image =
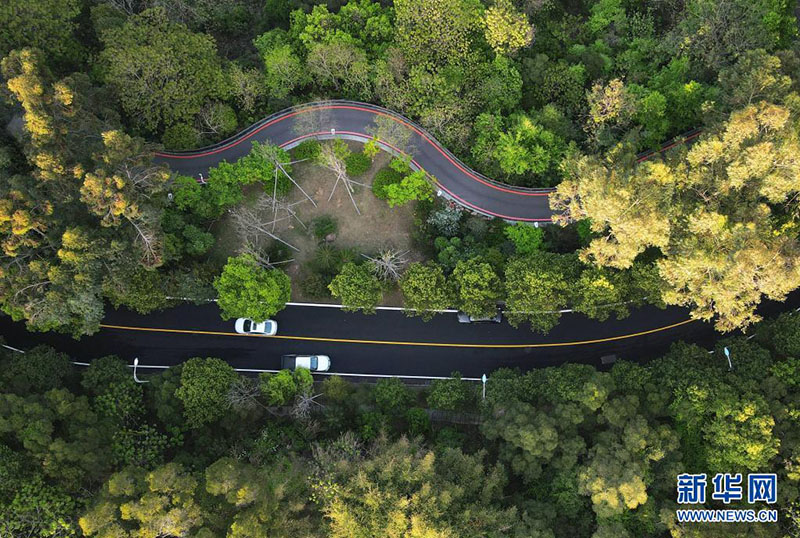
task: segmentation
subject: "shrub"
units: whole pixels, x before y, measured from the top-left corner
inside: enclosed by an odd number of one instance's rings
[[[370,411],[360,415],[359,419],[360,427],[360,434],[363,440],[368,441],[377,438],[386,427],[387,421],[387,417],[380,412]]]
[[[320,153],[321,147],[319,141],[312,139],[303,142],[294,148],[294,156],[296,160],[308,159],[309,160],[316,160]]]
[[[411,437],[414,437],[427,434],[430,430],[430,418],[425,410],[421,408],[416,407],[408,409],[406,413],[406,420],[408,424],[408,432]]]
[[[372,139],[364,144],[363,151],[364,155],[371,160],[374,159],[381,150],[381,148],[378,143],[376,139]]]
[[[313,298],[326,298],[330,297],[330,292],[328,288],[329,280],[317,273],[312,273],[301,281],[300,286],[304,294]]]
[[[373,179],[372,188],[373,194],[380,199],[384,200],[388,200],[388,194],[386,190],[389,185],[398,184],[402,181],[403,177],[401,173],[387,166],[378,171]]]
[[[191,224],[187,224],[183,229],[182,234],[184,241],[184,248],[186,253],[191,256],[199,256],[208,252],[214,244],[215,240],[214,235]]]
[[[371,168],[372,162],[370,158],[363,153],[350,153],[345,160],[346,168],[348,175],[352,177],[360,176],[366,173]]]
[[[356,260],[356,255],[354,251],[350,249],[338,249],[330,245],[321,245],[317,250],[313,259],[308,263],[311,270],[324,276],[332,277],[340,272],[342,267],[345,263]]]
[[[469,383],[462,381],[460,372],[453,372],[451,379],[441,380],[434,380],[431,384],[431,389],[427,399],[428,405],[433,408],[437,409],[453,411],[463,409],[470,402],[473,392]]]
[[[342,402],[346,401],[352,391],[352,386],[350,382],[339,376],[330,376],[323,381],[322,386],[322,391],[326,398],[333,401]]]
[[[328,235],[334,233],[339,229],[336,221],[331,215],[324,215],[317,218],[312,221],[312,229],[315,236],[318,240],[322,240]]]
[[[391,414],[399,414],[403,412],[403,408],[412,402],[413,398],[411,392],[401,380],[397,378],[385,378],[379,380],[374,390],[374,395],[376,403],[383,412]]]
[[[452,237],[458,234],[462,212],[458,209],[446,207],[431,213],[426,222],[436,231],[439,236]]]

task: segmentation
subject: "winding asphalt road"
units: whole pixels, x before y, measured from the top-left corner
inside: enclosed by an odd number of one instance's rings
[[[455,370],[473,378],[503,366],[527,369],[570,361],[598,365],[602,355],[615,354],[628,360],[644,360],[663,353],[673,341],[681,340],[708,345],[718,337],[709,324],[689,320],[687,309],[643,307],[624,320],[595,321],[578,314],[564,314],[559,325],[547,336],[537,335],[524,326],[516,329],[507,324],[458,324],[455,314],[444,314],[427,323],[395,311],[381,311],[372,317],[331,308],[291,306],[276,316],[280,329],[277,337],[253,337],[233,334],[233,323],[221,320],[215,303],[202,306],[185,305],[144,316],[125,310],[109,310],[98,334],[77,340],[62,335],[28,333],[22,324],[0,315],[0,333],[8,344],[21,348],[47,342],[82,362],[113,353],[129,360],[139,356],[141,364],[171,366],[195,356],[221,357],[237,368],[278,369],[282,353],[330,354],[335,372],[428,376],[446,376]],[[400,115],[370,104],[335,101],[323,102],[285,110],[262,120],[230,139],[209,147],[188,152],[158,154],[157,159],[177,172],[202,179],[220,160],[234,161],[250,152],[253,141],[268,141],[288,149],[309,138],[375,139],[389,152],[412,156],[414,166],[424,169],[434,178],[443,194],[480,213],[510,220],[537,222],[551,221],[546,190],[513,188],[498,183],[468,168],[421,128]],[[787,308],[772,304],[764,309]]]
[[[528,189],[503,185],[470,169],[419,126],[399,114],[371,104],[343,101],[325,101],[284,110],[264,119],[227,140],[209,147],[185,152],[157,153],[156,161],[167,164],[173,171],[200,179],[208,176],[208,170],[223,160],[233,162],[250,152],[253,141],[268,142],[289,149],[310,138],[324,139],[343,138],[365,141],[376,139],[383,148],[391,153],[411,156],[413,165],[426,171],[444,195],[478,213],[513,221],[550,222],[551,213],[547,196],[553,189]]]

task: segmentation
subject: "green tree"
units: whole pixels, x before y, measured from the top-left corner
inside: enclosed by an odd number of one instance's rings
[[[441,266],[431,263],[424,264],[416,262],[408,266],[400,281],[400,288],[403,293],[406,310],[406,314],[410,316],[417,315],[428,321],[434,316],[436,310],[443,310],[449,308],[453,299],[453,294],[451,286],[447,281]]]
[[[58,352],[54,349],[44,345],[39,345],[23,353],[11,352],[7,354],[7,360],[3,362],[5,366],[2,373],[2,377],[7,390],[22,395],[33,393],[43,393],[49,390],[63,387],[74,374],[73,367],[67,354]]]
[[[278,406],[286,405],[292,402],[297,395],[304,394],[309,394],[313,385],[313,379],[309,371],[303,368],[299,368],[294,371],[286,370],[282,370],[274,374],[266,373],[259,374],[259,384],[261,392],[266,398],[269,405]]]
[[[375,312],[375,308],[382,299],[383,287],[380,281],[367,264],[358,265],[352,262],[348,262],[343,265],[339,274],[330,282],[329,289],[334,297],[340,300],[347,311],[356,311],[361,310],[365,313],[370,314]]]
[[[209,516],[198,502],[200,492],[198,479],[177,463],[170,463],[149,472],[135,468],[130,468],[112,475],[105,484],[100,494],[90,508],[78,521],[81,529],[86,536],[95,536],[99,538],[110,538],[116,536],[183,536],[200,528]]]
[[[181,372],[180,385],[174,393],[183,403],[186,420],[191,427],[196,428],[217,421],[225,415],[227,408],[227,397],[232,383],[236,380],[238,375],[231,366],[219,359],[213,358],[192,358],[185,362]]]
[[[404,205],[411,201],[433,201],[433,187],[428,178],[427,173],[423,170],[419,170],[406,175],[397,183],[391,183],[385,186],[386,200],[390,207],[394,207],[400,205]]]
[[[296,88],[303,85],[307,79],[307,74],[300,60],[289,45],[280,45],[265,51],[262,56],[265,65],[266,83],[272,96],[278,99],[282,99],[286,97]]]
[[[499,0],[484,13],[484,32],[486,40],[497,54],[505,54],[512,53],[519,49],[530,45],[533,40],[534,28],[528,21],[526,16],[516,10],[511,0]]]
[[[74,61],[78,60],[81,54],[81,47],[74,35],[77,25],[77,18],[81,10],[80,2],[76,0],[39,0],[32,2],[24,0],[10,0],[0,5],[0,57],[6,56],[11,50],[32,47],[47,52],[48,56],[57,62]]]
[[[109,105],[114,101],[105,89],[93,87],[87,75],[77,73],[55,82],[42,67],[41,54],[27,49],[13,52],[3,59],[2,70],[8,89],[24,110],[23,144],[27,165],[20,168],[20,173],[0,182],[0,244],[3,258],[0,282],[0,302],[3,310],[17,320],[26,319],[30,327],[42,330],[56,329],[81,334],[96,331],[103,314],[102,287],[105,280],[139,265],[154,268],[162,263],[163,234],[160,228],[161,215],[166,198],[163,191],[168,175],[165,170],[152,166],[152,151],[140,140],[129,137],[120,131],[116,112]]]
[[[308,55],[306,65],[309,74],[316,85],[324,90],[330,90],[353,98],[365,100],[371,98],[370,69],[366,53],[357,46],[337,40],[327,43],[314,44]]]
[[[680,20],[672,33],[672,38],[685,44],[687,52],[691,58],[711,72],[731,63],[739,56],[747,51],[757,49],[773,50],[778,47],[787,45],[797,34],[796,22],[790,3],[766,0],[751,2],[740,0],[690,0],[680,15]]]
[[[708,461],[711,471],[720,472],[730,472],[721,469],[730,469],[754,471],[768,467],[770,461],[778,452],[780,441],[773,433],[775,422],[762,398],[753,396],[742,398],[724,398],[713,402],[713,415],[704,427],[704,436],[708,445]]]
[[[571,280],[577,276],[573,269],[575,262],[574,257],[543,252],[529,256],[512,258],[506,266],[505,275],[506,303],[506,316],[510,324],[516,326],[525,321],[530,323],[532,329],[546,333],[557,324],[560,317],[559,310],[567,308],[571,297]]]
[[[393,444],[382,438],[363,457],[361,451],[341,452],[329,451],[325,454],[334,459],[332,464],[318,467],[312,488],[322,503],[322,511],[330,522],[330,536],[338,538],[350,537],[387,536],[397,532],[413,532],[421,536],[474,538],[490,535],[500,527],[514,533],[518,529],[525,535],[514,508],[507,508],[492,500],[498,499],[506,478],[501,466],[484,463],[485,453],[467,455],[456,449],[447,449],[437,454],[423,448],[417,443],[402,438]]]
[[[223,319],[238,317],[246,317],[258,322],[268,319],[284,308],[286,303],[290,300],[291,283],[287,274],[279,270],[262,268],[251,255],[245,254],[229,258],[221,275],[214,280],[214,287],[219,295],[218,302]]]
[[[544,238],[544,233],[543,229],[524,223],[516,223],[515,225],[506,227],[503,231],[505,235],[514,245],[517,254],[523,256],[532,254],[542,249]]]
[[[297,467],[284,462],[266,469],[260,468],[229,458],[222,458],[205,469],[206,492],[220,498],[234,510],[225,510],[228,528],[227,537],[232,538],[246,538],[257,536],[312,538],[316,521],[309,517],[308,488],[304,473]]]
[[[39,475],[14,487],[6,483],[10,493],[13,497],[7,505],[0,504],[0,532],[9,536],[26,536],[46,538],[67,537],[76,535],[77,527],[73,520],[78,504],[73,496],[59,488],[47,483]]]
[[[529,186],[549,186],[558,175],[558,166],[566,150],[566,145],[563,139],[540,125],[529,116],[518,113],[507,119],[493,114],[483,113],[476,120],[477,137],[472,150],[473,157],[480,163],[499,174],[504,174],[509,182]]]
[[[629,295],[623,275],[612,270],[592,267],[582,270],[573,294],[573,309],[594,319],[603,320],[608,319],[610,313],[614,312],[618,320],[628,314],[627,304]]]
[[[402,174],[391,167],[387,166],[379,170],[373,179],[372,186],[372,191],[375,196],[383,200],[388,200],[388,196],[387,188],[391,185],[399,183],[403,178]]]
[[[128,18],[123,26],[107,29],[101,36],[105,47],[100,56],[106,82],[114,88],[126,113],[139,125],[151,132],[177,123],[191,121],[209,99],[224,98],[229,91],[213,39],[205,35],[192,33],[184,24],[171,22],[163,8],[153,8]]]
[[[738,58],[734,65],[720,70],[719,79],[721,95],[732,109],[752,105],[763,100],[770,102],[780,102],[787,96],[792,84],[792,79],[781,71],[782,64],[780,58],[769,54],[764,49],[748,50]]]
[[[431,67],[453,64],[457,65],[464,61],[469,54],[472,41],[480,27],[480,3],[472,0],[398,0],[395,4],[395,34],[399,45],[408,60]]]
[[[104,356],[93,360],[83,373],[81,383],[82,387],[88,392],[93,395],[99,395],[104,393],[108,386],[126,381],[133,377],[124,361],[115,355]]]
[[[108,441],[105,437],[107,433],[105,425],[91,408],[86,396],[76,396],[65,389],[53,389],[41,395],[27,395],[23,397],[10,394],[0,394],[0,441],[6,442],[11,441],[22,448],[40,467],[45,476],[62,484],[68,488],[76,489],[87,483],[98,479],[108,472],[111,462],[107,449]]]
[[[503,296],[502,283],[491,265],[479,258],[471,258],[471,259],[459,261],[456,265],[452,275],[456,290],[456,298],[460,309],[469,315],[475,317],[486,317],[496,315],[497,303]]]

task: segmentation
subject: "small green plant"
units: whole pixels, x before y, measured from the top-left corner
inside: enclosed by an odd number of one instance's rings
[[[335,219],[329,215],[324,215],[319,217],[318,217],[312,221],[312,229],[315,237],[319,240],[323,240],[329,235],[335,233],[338,229],[338,225]]]
[[[373,392],[376,403],[381,410],[387,414],[398,415],[404,413],[406,406],[412,402],[413,396],[411,392],[405,384],[399,378],[385,378],[378,381]]]
[[[377,139],[372,139],[365,143],[362,151],[365,156],[371,160],[375,158],[381,150]]]

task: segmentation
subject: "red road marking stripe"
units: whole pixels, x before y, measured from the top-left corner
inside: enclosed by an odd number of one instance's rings
[[[416,133],[425,141],[435,148],[440,154],[463,173],[476,181],[496,190],[522,196],[542,196],[541,192],[530,193],[504,188],[484,180],[462,166],[451,158],[439,145],[435,143],[416,127],[393,115],[381,111],[368,108],[349,105],[328,105],[320,107],[310,107],[292,112],[274,119],[255,130],[229,144],[203,153],[188,155],[176,155],[165,153],[156,153],[160,157],[168,159],[191,159],[219,153],[235,146],[247,140],[264,129],[278,122],[307,111],[316,110],[344,109],[365,112],[380,116],[387,117],[398,123],[402,124]],[[549,193],[552,189],[543,192]]]

